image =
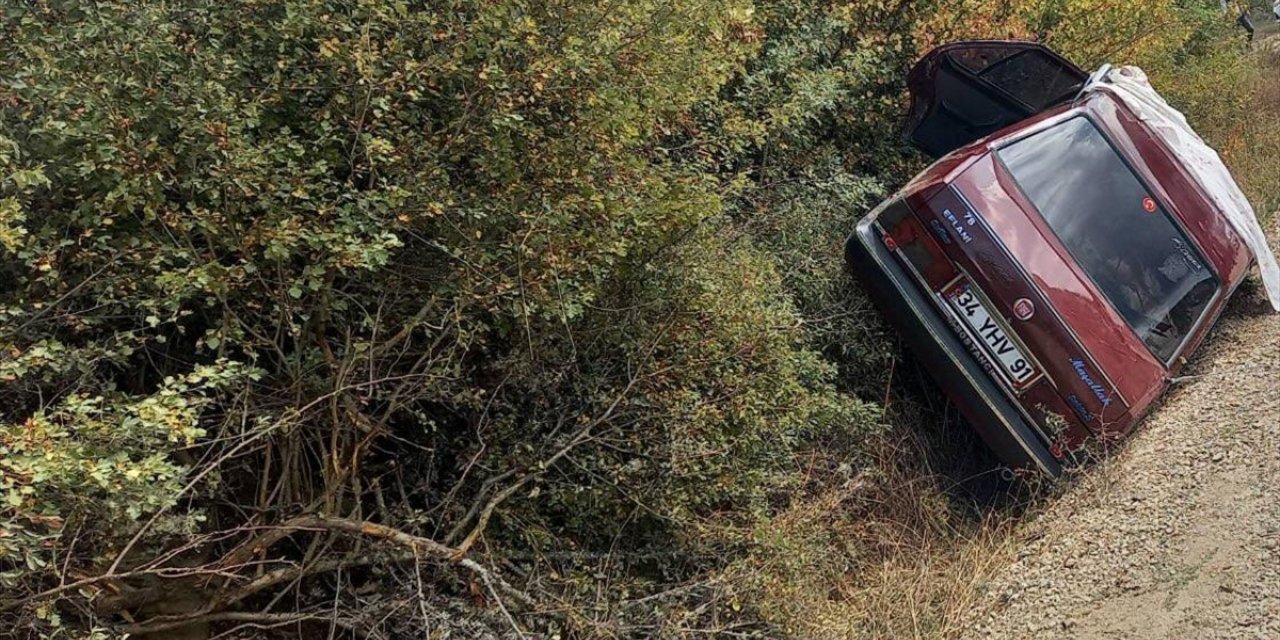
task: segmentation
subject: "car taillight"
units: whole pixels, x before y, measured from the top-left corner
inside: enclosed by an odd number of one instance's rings
[[[885,247],[902,255],[924,279],[931,289],[937,290],[953,280],[957,274],[955,267],[936,240],[912,213],[908,203],[899,201],[881,211],[878,221],[884,233]]]

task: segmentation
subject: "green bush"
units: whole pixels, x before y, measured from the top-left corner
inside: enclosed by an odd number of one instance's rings
[[[6,7],[3,71],[4,227],[3,427],[7,595],[28,597],[65,576],[143,567],[197,530],[212,532],[314,510],[342,518],[376,518],[469,547],[480,532],[496,548],[597,546],[634,529],[629,545],[740,545],[743,531],[797,483],[791,456],[820,437],[873,430],[877,412],[834,390],[835,371],[807,346],[802,321],[768,254],[732,228],[721,204],[735,181],[670,148],[711,139],[697,135],[693,108],[715,94],[758,46],[747,3],[630,2],[598,7],[460,1],[422,5],[317,1],[161,4],[60,2]],[[205,561],[225,556],[242,538],[192,544]],[[520,489],[490,516],[468,508],[507,488]],[[114,622],[64,602],[81,629]],[[58,597],[105,599],[99,585]],[[47,611],[47,598],[35,598],[18,611]],[[35,632],[52,624],[28,618],[17,624]],[[127,581],[112,590],[143,591]],[[92,522],[93,537],[74,536]]]
[[[696,604],[670,600],[673,585],[707,579],[760,549],[780,514],[867,466],[885,428],[879,404],[895,351],[890,337],[842,266],[840,245],[855,219],[922,164],[897,138],[903,76],[939,13],[965,2],[620,0],[616,2],[283,0],[156,2],[50,0],[0,6],[0,586],[0,623],[20,637],[165,631],[233,611],[243,623],[344,626],[414,636],[431,619],[462,634],[517,624],[579,636],[673,634],[709,615],[759,626],[749,603],[690,590]],[[418,555],[400,556],[369,538],[401,542]]]

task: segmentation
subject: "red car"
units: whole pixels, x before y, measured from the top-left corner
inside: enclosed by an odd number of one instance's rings
[[[1104,91],[1083,92],[1088,74],[1050,50],[1034,43],[966,42],[940,47],[919,62],[907,80],[913,101],[907,129],[908,140],[939,160],[859,222],[845,249],[851,267],[963,415],[1008,465],[1056,476],[1088,441],[1109,442],[1127,435],[1169,385],[1204,338],[1255,261],[1249,247],[1167,143],[1119,99]]]

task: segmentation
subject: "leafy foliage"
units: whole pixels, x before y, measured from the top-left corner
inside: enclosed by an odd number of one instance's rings
[[[142,633],[230,610],[242,614],[291,602],[296,624],[344,624],[412,635],[425,619],[507,625],[508,603],[533,601],[524,591],[576,604],[559,617],[518,610],[519,624],[580,636],[678,634],[709,610],[668,601],[673,583],[736,575],[725,567],[789,545],[773,524],[800,521],[787,510],[866,469],[887,428],[880,403],[896,349],[841,264],[840,243],[855,219],[921,164],[896,138],[904,72],[926,46],[959,34],[1038,34],[1089,63],[1155,20],[1170,21],[1161,38],[1137,38],[1136,61],[1219,56],[1212,19],[1189,3],[1047,1],[995,7],[966,0],[821,2],[814,0],[622,0],[600,4],[533,0],[148,2],[52,0],[0,7],[0,584],[0,621],[20,635]],[[351,532],[431,550],[431,572],[369,566],[374,555]],[[749,626],[770,623],[736,598],[713,613]],[[415,592],[417,611],[360,600],[359,593]],[[288,529],[299,513],[359,525]],[[496,566],[527,576],[519,588],[501,582]],[[811,530],[804,543],[840,538]]]

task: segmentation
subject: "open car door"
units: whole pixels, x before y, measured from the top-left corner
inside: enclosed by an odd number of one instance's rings
[[[1071,100],[1078,94],[1088,77],[1084,71],[1058,54],[1038,43],[1003,41],[961,41],[936,48],[919,61],[907,77],[912,103],[906,126],[906,137],[915,146],[935,158],[1040,112]]]

